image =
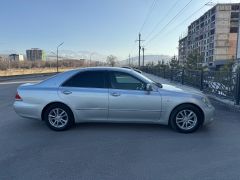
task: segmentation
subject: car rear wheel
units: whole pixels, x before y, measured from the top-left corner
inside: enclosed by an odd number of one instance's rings
[[[184,105],[177,107],[172,113],[170,119],[170,124],[173,129],[179,132],[184,133],[191,133],[196,131],[201,127],[203,120],[203,116],[200,109],[192,105]]]
[[[55,104],[51,105],[45,110],[44,115],[44,120],[51,129],[58,131],[62,131],[67,129],[70,128],[74,121],[73,119],[73,115],[71,111],[67,106],[60,104]]]

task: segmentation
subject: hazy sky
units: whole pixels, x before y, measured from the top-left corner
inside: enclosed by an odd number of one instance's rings
[[[137,54],[137,45],[134,41],[137,37],[145,18],[149,15],[145,25],[142,30],[142,36],[146,43],[146,54],[159,54],[172,55],[177,54],[178,39],[180,35],[186,33],[187,25],[198,17],[212,6],[206,6],[195,14],[191,16],[190,15],[210,0],[193,0],[183,12],[152,41],[148,43],[151,36],[148,39],[148,35],[158,23],[159,24],[154,32],[158,33],[190,0],[156,0],[156,3],[150,14],[148,14],[150,8],[154,0],[5,0],[0,2],[0,20],[1,24],[0,29],[0,54],[13,52],[24,53],[26,49],[36,47],[41,48],[47,51],[55,51],[57,45],[63,41],[65,42],[61,48],[62,50],[83,51],[96,52],[105,55],[113,54],[117,56],[121,59],[127,58],[129,52],[133,56]],[[222,0],[216,1],[212,2],[240,2],[238,1]],[[183,21],[189,17],[188,21]],[[174,8],[170,8],[175,4]]]

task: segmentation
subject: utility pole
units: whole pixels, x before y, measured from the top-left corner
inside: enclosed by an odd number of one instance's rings
[[[8,61],[9,65],[9,69],[11,69],[11,62],[10,57]]]
[[[140,68],[140,61],[141,51],[140,53],[141,49],[141,34],[139,32],[139,60],[138,65]]]
[[[95,53],[94,52],[90,54],[90,58],[89,65],[90,67],[92,63],[92,57]]]
[[[65,43],[63,42],[57,46],[57,74],[59,72],[58,67],[58,55],[59,47],[63,45]]]
[[[140,65],[141,55],[141,41],[145,41],[143,40],[141,40],[141,33],[139,33],[139,39],[137,40],[135,40],[139,42],[139,50],[138,54],[139,52],[138,63],[139,68],[141,64]]]
[[[129,64],[128,62],[130,68],[131,64],[131,55],[129,53]]]
[[[145,62],[144,64],[145,58],[145,53],[144,55],[145,48],[144,47],[142,48],[143,54],[143,64],[142,64],[144,68]]]

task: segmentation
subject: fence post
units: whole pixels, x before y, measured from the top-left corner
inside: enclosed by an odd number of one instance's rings
[[[154,75],[157,76],[157,69],[158,68],[154,67]]]
[[[182,86],[184,83],[184,67],[182,70],[182,75],[181,80]]]
[[[171,67],[170,70],[170,80],[173,81],[173,71]]]
[[[166,78],[165,71],[166,73],[166,67],[164,65],[163,70],[163,78]]]
[[[235,86],[236,88],[236,95],[235,99],[236,101],[236,105],[240,105],[240,70],[238,70],[237,73],[237,78]]]
[[[204,87],[203,86],[204,76],[204,72],[205,71],[201,70],[200,81],[200,90],[203,91]]]

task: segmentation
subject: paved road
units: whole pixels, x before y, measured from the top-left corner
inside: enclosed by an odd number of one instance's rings
[[[13,98],[15,94],[16,88],[19,84],[15,82],[9,83],[0,83],[0,179],[63,179],[106,180],[111,179],[118,180],[130,180],[139,179],[146,180],[186,179],[193,180],[214,179],[218,180],[225,179],[240,179],[240,113],[234,112],[217,103],[213,102],[216,109],[216,122],[209,127],[205,127],[196,133],[187,135],[174,132],[167,127],[157,125],[135,124],[79,124],[74,128],[68,131],[62,132],[55,132],[48,129],[43,122],[33,120],[23,119],[17,116],[12,109]]]

